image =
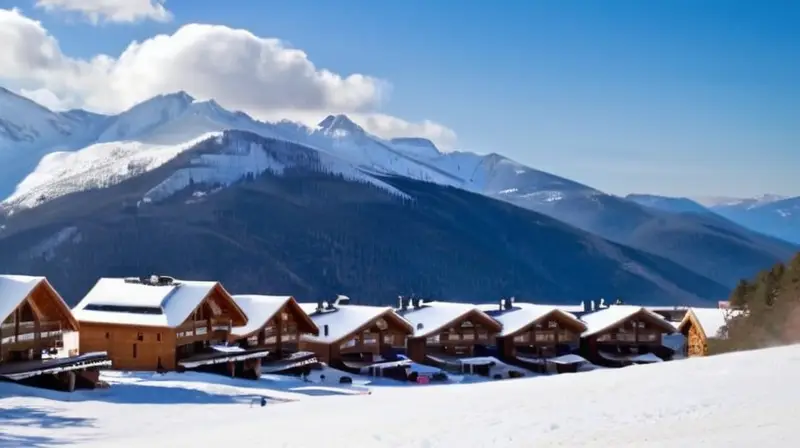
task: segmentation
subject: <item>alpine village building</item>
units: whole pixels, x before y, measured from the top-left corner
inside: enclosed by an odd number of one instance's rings
[[[336,300],[331,302],[307,303],[300,305],[319,329],[319,335],[301,335],[300,349],[314,352],[319,360],[332,366],[352,370],[381,361],[384,355],[388,356],[404,349],[407,337],[413,333],[413,329],[407,321],[396,314],[391,307],[355,305],[349,303],[349,298],[339,295]]]
[[[227,346],[233,328],[248,325],[248,318],[221,284],[211,281],[185,281],[163,276],[153,276],[142,278],[101,278],[72,311],[80,324],[80,352],[106,351],[117,369],[140,371],[179,371],[194,369],[221,372],[234,376],[253,369],[268,352],[264,350]]]
[[[468,304],[431,301],[427,302],[419,298],[401,298],[397,313],[412,325],[413,333],[408,339],[406,346],[406,354],[414,362],[433,365],[439,367],[445,367],[449,364],[460,366],[459,358],[469,358],[483,355],[489,346],[494,345],[496,336],[503,330],[501,324],[474,305]]]
[[[586,324],[570,313],[553,306],[527,303],[516,303],[513,298],[504,298],[496,305],[481,305],[481,309],[502,324],[502,330],[495,339],[498,356],[502,361],[538,372],[573,372],[587,360],[573,353],[579,349],[581,335],[587,328]]]
[[[265,369],[269,372],[290,370],[317,363],[317,358],[313,353],[299,352],[300,339],[304,336],[318,336],[319,328],[292,296],[236,295],[232,298],[248,317],[248,325],[234,327],[229,337],[229,341],[245,349],[260,349],[267,350],[268,354],[251,374],[257,376]]]
[[[662,316],[644,307],[629,305],[613,305],[582,316],[581,320],[586,324],[587,328],[581,335],[580,354],[594,364],[610,367],[617,367],[633,364],[659,362],[670,359],[674,353],[672,349],[665,347],[662,342],[662,335],[676,332],[676,328]]]
[[[0,370],[0,379],[69,391],[73,391],[76,387],[93,388],[99,383],[99,369],[109,367],[111,363],[105,353],[88,353],[79,357],[74,337],[80,326],[59,294],[44,277],[0,275]],[[74,343],[65,346],[65,341]]]
[[[724,339],[726,335],[725,327],[727,323],[728,316],[736,312],[734,310],[719,308],[690,308],[676,329],[686,337],[686,355],[690,357],[701,356],[707,356],[709,341],[716,339]]]

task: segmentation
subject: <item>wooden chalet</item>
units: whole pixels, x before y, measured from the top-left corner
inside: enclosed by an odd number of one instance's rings
[[[715,339],[724,339],[726,335],[725,327],[727,323],[728,316],[735,311],[721,308],[690,308],[676,329],[686,338],[685,350],[684,354],[690,357],[707,355],[709,341]]]
[[[228,340],[245,349],[261,349],[269,351],[267,357],[263,358],[260,368],[254,374],[259,375],[262,368],[267,367],[269,372],[273,373],[286,370],[292,370],[318,362],[314,353],[299,351],[299,342],[303,335],[315,336],[319,335],[319,328],[292,296],[234,295],[234,300],[248,317],[247,325],[233,328]]]
[[[587,329],[582,333],[580,351],[581,355],[595,364],[612,367],[643,363],[659,362],[671,358],[674,352],[662,344],[662,335],[676,332],[676,328],[661,316],[643,307],[628,305],[615,305],[582,316],[581,320],[587,325]]]
[[[585,324],[572,314],[553,306],[514,302],[512,298],[501,299],[499,305],[481,305],[480,308],[490,316],[502,324],[503,328],[496,338],[496,345],[499,358],[504,362],[540,372],[560,372],[575,371],[586,360],[574,354],[579,348],[580,336],[587,328]]]
[[[395,353],[404,349],[407,336],[413,333],[413,329],[408,322],[396,314],[391,307],[351,305],[347,297],[341,296],[331,303],[320,302],[316,304],[300,304],[319,329],[318,336],[307,335],[301,336],[299,349],[316,353],[319,360],[332,366],[352,371],[388,358],[394,358]]]
[[[65,351],[65,334],[74,336],[79,329],[79,325],[62,298],[44,277],[0,275],[0,366],[0,379],[72,391],[77,387],[93,388],[99,381],[99,369],[111,364],[105,353],[88,353],[83,356]]]
[[[224,369],[227,374],[236,375],[238,371],[251,369],[268,353],[264,350],[248,350],[227,345],[233,327],[248,325],[248,318],[221,284],[211,281],[185,281],[163,276],[153,276],[142,278],[102,278],[72,311],[81,325],[80,348],[82,353],[100,350],[106,351],[118,370],[167,371],[192,369],[218,371]]]
[[[408,338],[406,348],[408,357],[415,362],[432,364],[438,367],[445,364],[456,363],[458,358],[468,358],[484,354],[479,352],[495,344],[495,337],[502,331],[502,325],[475,305],[434,301],[428,302],[414,298],[401,298],[400,308],[396,312],[410,322],[414,330],[413,335]]]

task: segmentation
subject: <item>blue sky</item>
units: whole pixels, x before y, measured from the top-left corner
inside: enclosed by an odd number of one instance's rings
[[[641,1],[612,0],[486,1],[405,0],[396,2],[305,0],[261,1],[169,0],[165,3],[175,19],[167,23],[103,24],[99,26],[33,8],[33,2],[0,0],[1,7],[18,6],[57,38],[64,54],[85,58],[100,53],[119,55],[132,40],[142,41],[160,33],[171,33],[187,22],[213,23],[246,29],[259,36],[280,38],[305,51],[316,65],[341,74],[362,73],[389,80],[393,88],[381,111],[410,120],[432,119],[457,131],[459,148],[481,152],[498,152],[534,167],[580,181],[612,193],[644,192],[673,195],[717,195],[746,196],[768,193],[800,195],[800,2],[776,0],[770,2],[705,0]]]

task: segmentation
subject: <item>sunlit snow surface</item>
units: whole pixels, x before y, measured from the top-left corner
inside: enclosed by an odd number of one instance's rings
[[[796,426],[800,389],[793,387],[800,372],[800,347],[794,346],[754,352],[557,376],[481,383],[439,386],[352,386],[294,383],[273,375],[256,382],[193,374],[171,374],[159,380],[155,376],[111,374],[112,388],[69,395],[0,383],[0,445],[7,446],[195,446],[235,446],[255,443],[278,447],[635,447],[797,447],[800,441]],[[252,403],[263,395],[270,398],[266,408]],[[373,392],[363,396],[365,388]]]

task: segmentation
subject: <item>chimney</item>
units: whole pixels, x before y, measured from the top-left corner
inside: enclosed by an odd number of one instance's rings
[[[326,338],[329,334],[329,327],[326,323],[323,328],[324,336],[326,336]]]
[[[505,302],[505,298],[501,297],[499,300],[499,311],[503,311],[504,309]]]
[[[398,308],[400,311],[404,311],[408,308],[405,305],[405,300],[403,296],[399,294],[398,299]]]
[[[590,311],[595,311],[595,302],[593,298],[590,302]]]
[[[316,311],[319,312],[320,312],[324,310],[324,303],[322,300],[318,300],[317,305]]]

